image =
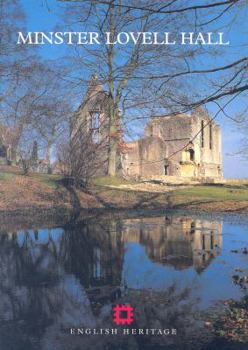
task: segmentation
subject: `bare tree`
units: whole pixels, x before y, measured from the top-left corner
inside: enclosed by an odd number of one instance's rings
[[[116,174],[116,166],[118,159],[118,145],[121,140],[116,137],[121,124],[123,129],[134,121],[142,120],[155,114],[160,115],[189,111],[194,107],[223,99],[228,96],[233,96],[247,91],[248,86],[247,77],[248,58],[242,54],[234,60],[226,64],[209,67],[202,63],[201,58],[217,55],[218,51],[213,49],[211,53],[202,46],[164,45],[144,45],[138,40],[135,46],[131,42],[126,45],[102,45],[84,46],[80,56],[80,49],[76,49],[76,56],[71,55],[70,60],[76,72],[80,74],[80,64],[83,71],[81,78],[82,84],[88,79],[83,77],[97,71],[102,81],[106,85],[110,100],[109,115],[110,119],[109,128],[109,143],[108,174],[112,176]],[[224,18],[226,27],[233,24],[239,15],[245,8],[246,2],[242,0],[217,1],[211,2],[207,1],[195,2],[190,7],[188,1],[170,1],[165,4],[148,0],[144,1],[96,0],[57,0],[65,5],[67,16],[71,22],[71,28],[85,31],[89,30],[98,32],[103,40],[107,31],[113,42],[120,32],[160,32],[163,27],[166,31],[174,33],[191,31],[205,31],[209,28],[218,28],[220,19]],[[118,112],[122,109],[122,115]]]
[[[71,74],[62,74],[59,70],[55,72],[40,63],[37,57],[28,61],[20,58],[26,56],[25,45],[20,47],[19,60],[13,60],[8,70],[8,50],[13,49],[4,43],[1,61],[4,73],[4,80],[9,81],[10,91],[6,88],[2,100],[1,118],[4,125],[14,131],[13,149],[17,149],[24,134],[28,133],[31,144],[37,137],[48,162],[51,161],[53,145],[61,144],[60,137],[64,135],[73,106],[65,101],[65,95],[69,102],[71,83],[82,91],[92,73],[98,72],[100,79],[106,87],[109,100],[108,109],[109,120],[108,131],[108,175],[115,176],[119,151],[123,142],[122,134],[128,132],[130,128],[135,129],[138,121],[142,121],[154,115],[163,115],[189,111],[193,107],[222,100],[229,96],[236,96],[247,91],[247,73],[248,57],[241,55],[233,60],[222,65],[216,65],[209,67],[202,63],[202,58],[216,55],[217,49],[208,52],[204,46],[162,45],[143,45],[140,39],[135,43],[129,42],[125,45],[90,45],[75,49],[64,60],[64,64],[71,67]],[[190,6],[186,0],[169,1],[163,4],[149,0],[142,1],[130,0],[58,0],[59,4],[64,3],[67,22],[73,30],[90,31],[97,30],[102,40],[108,31],[111,40],[115,40],[120,32],[160,32],[162,27],[175,35],[182,30],[191,32],[193,25],[195,31],[208,30],[210,23],[216,29],[220,19],[228,17],[225,25],[233,24],[246,4],[244,0],[215,1],[211,3],[206,0],[200,2],[196,1]],[[3,17],[1,24],[3,28],[10,28],[10,24],[16,17],[17,1],[7,5],[1,3],[3,10],[12,9],[10,21]],[[91,144],[88,148],[86,136],[83,131],[78,144],[80,153],[92,148]],[[78,167],[82,176],[83,164],[74,164],[74,170]],[[85,155],[80,158],[81,162],[89,157]],[[73,155],[77,154],[74,148]]]
[[[15,163],[19,158],[21,163],[26,163],[25,168],[29,162],[30,154],[34,140],[39,140],[39,154],[47,158],[47,162],[50,164],[54,147],[57,141],[68,127],[72,108],[69,94],[67,89],[68,100],[65,99],[65,93],[64,86],[69,82],[62,79],[65,73],[64,68],[60,69],[59,63],[44,60],[38,56],[37,51],[32,45],[16,45],[16,33],[21,30],[25,30],[25,15],[19,0],[0,0],[0,27],[1,31],[0,48],[0,77],[1,81],[0,112],[0,144],[5,151],[8,163]]]
[[[1,33],[0,46],[0,69],[1,89],[0,102],[3,101],[14,93],[16,88],[20,85],[21,78],[26,75],[28,63],[32,57],[37,57],[36,51],[33,47],[26,45],[16,45],[15,35],[20,30],[24,30],[26,20],[24,12],[20,3],[18,0],[0,0],[0,29]]]
[[[11,148],[13,155],[11,160],[14,162],[19,159],[28,161],[34,140],[38,140],[39,146],[39,152],[46,160],[49,167],[51,167],[52,150],[59,138],[63,136],[66,129],[68,129],[72,108],[70,101],[65,99],[65,92],[63,89],[63,82],[58,75],[58,71],[55,66],[51,70],[49,62],[43,63],[37,58],[34,60],[30,61],[25,74],[21,77],[20,82],[13,93],[2,101],[1,106],[1,117],[3,126],[0,130],[0,136],[3,144],[7,148]]]
[[[108,152],[108,135],[99,135],[95,133],[94,127],[89,130],[86,118],[83,123],[81,123],[80,127],[75,133],[71,133],[71,138],[70,143],[63,143],[58,146],[58,157],[61,167],[61,169],[66,176],[70,178],[71,183],[78,187],[86,187],[89,180],[94,176],[102,174],[102,169],[106,167],[108,160],[106,156]],[[101,122],[103,126],[108,121],[102,119]]]

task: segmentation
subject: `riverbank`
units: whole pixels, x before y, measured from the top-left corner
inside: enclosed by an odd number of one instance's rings
[[[0,214],[7,214],[30,213],[46,211],[70,212],[84,210],[88,211],[103,210],[126,210],[149,209],[182,209],[199,210],[209,212],[223,212],[248,213],[248,182],[227,182],[226,184],[214,185],[175,186],[156,183],[155,181],[139,183],[116,178],[102,178],[94,179],[89,185],[87,189],[78,190],[71,186],[65,185],[62,176],[57,175],[37,174],[31,174],[27,176],[22,176],[18,168],[2,166],[0,169]]]

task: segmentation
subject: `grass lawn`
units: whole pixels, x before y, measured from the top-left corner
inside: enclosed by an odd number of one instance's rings
[[[75,208],[75,207],[88,209],[95,208],[137,209],[135,208],[186,208],[201,209],[211,211],[225,210],[232,211],[248,211],[248,185],[247,181],[228,182],[224,185],[205,185],[183,188],[178,188],[160,185],[154,189],[154,184],[140,183],[135,182],[116,177],[98,177],[91,180],[89,186],[86,190],[69,188],[64,186],[61,180],[63,175],[53,175],[32,173],[27,176],[21,175],[21,171],[16,167],[12,167],[0,166],[0,210],[12,210],[26,208],[54,208],[58,207]]]
[[[28,175],[30,176],[38,181],[42,182],[50,187],[54,189],[58,189],[59,185],[59,180],[60,180],[64,177],[61,175],[55,175],[41,174],[35,173],[37,174]]]
[[[222,186],[217,186],[219,185],[214,186],[210,185],[211,186],[196,186],[194,187],[177,190],[173,192],[173,195],[186,196],[184,197],[205,198],[206,200],[210,199],[218,201],[220,200],[223,201],[233,200],[231,201],[248,201],[248,188],[238,188],[235,186],[226,185]]]
[[[62,175],[53,175],[38,173],[30,173],[27,175],[23,175],[21,170],[17,167],[1,166],[0,169],[0,181],[4,182],[9,180],[16,181],[23,179],[23,182],[27,182],[30,178],[38,183],[43,183],[55,189],[56,188],[58,187],[58,180],[62,179]]]
[[[15,177],[15,174],[14,174],[10,172],[0,172],[0,181],[5,181]]]
[[[128,184],[134,184],[135,182],[133,181],[124,179],[120,177],[116,177],[104,176],[102,177],[96,177],[92,179],[91,179],[90,183],[91,185],[102,186],[118,186]]]

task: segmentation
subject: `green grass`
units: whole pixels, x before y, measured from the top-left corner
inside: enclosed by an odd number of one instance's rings
[[[130,202],[131,204],[148,202],[165,203],[169,196],[174,203],[188,202],[194,200],[201,202],[214,201],[212,202],[241,201],[248,201],[248,179],[240,180],[227,180],[224,185],[203,185],[174,190],[174,191],[163,193],[153,193],[152,190],[150,192],[136,191],[126,188],[121,188],[121,185],[128,185],[135,184],[138,182],[129,181],[119,177],[111,177],[105,176],[91,179],[89,186],[93,193],[103,197],[106,202],[112,202],[116,204]],[[45,184],[55,191],[60,191],[61,189],[59,182],[63,176],[61,175],[53,175],[33,173],[27,176],[27,178],[35,179],[38,182]],[[5,168],[0,169],[0,181],[5,182],[3,181],[15,180],[15,177],[20,176],[21,172],[18,168]],[[114,185],[114,188],[109,187]]]
[[[60,175],[51,175],[47,174],[33,173],[31,176],[39,181],[44,183],[50,187],[54,189],[57,189],[58,187],[58,181],[63,177]]]
[[[177,190],[173,192],[173,195],[176,195],[192,197],[204,198],[208,199],[226,201],[226,200],[243,201],[248,200],[248,189],[238,188],[227,186],[195,186],[197,187],[188,188]]]
[[[128,184],[133,184],[134,182],[130,180],[130,181],[124,179],[120,177],[116,177],[104,176],[102,177],[96,177],[91,179],[91,183],[92,185],[103,186],[118,186]]]
[[[32,178],[37,180],[46,184],[50,187],[54,189],[57,189],[58,187],[58,180],[62,178],[62,176],[58,175],[53,175],[34,173],[30,173],[27,175],[22,175],[22,173],[20,169],[13,168],[8,171],[9,170],[4,169],[0,171],[0,181],[7,181],[13,179],[17,176],[24,176],[27,178]]]
[[[226,181],[226,185],[230,185],[231,186],[243,188],[246,187],[248,188],[248,179],[227,179]]]
[[[8,172],[0,172],[0,181],[6,181],[13,178],[14,176],[15,178],[15,174]]]
[[[248,200],[248,180],[244,179],[245,180],[233,180],[227,181],[227,184],[223,186],[213,185],[206,185],[191,187],[183,189],[179,189],[171,192],[172,196],[182,196],[192,198],[196,198],[209,200],[209,199],[217,201],[226,201],[230,200],[235,201],[244,201]],[[102,186],[119,186],[125,184],[132,184],[136,182],[134,182],[125,180],[121,178],[115,177],[98,177],[91,180],[91,185]],[[125,189],[126,195],[128,197],[133,198],[138,196],[138,193],[128,189]],[[112,196],[116,195],[116,189],[114,189]],[[151,196],[151,193],[147,193],[147,197]]]

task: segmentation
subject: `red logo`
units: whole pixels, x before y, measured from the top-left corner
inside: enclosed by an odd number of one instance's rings
[[[131,325],[133,322],[133,309],[130,304],[126,305],[122,304],[124,305],[117,305],[113,307],[113,322],[117,324],[118,325]]]

